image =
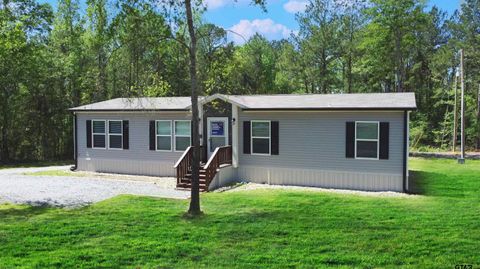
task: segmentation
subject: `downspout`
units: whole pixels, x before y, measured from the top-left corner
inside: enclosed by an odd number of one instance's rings
[[[232,164],[234,168],[238,168],[239,164],[239,157],[238,159],[239,153],[238,149],[239,143],[239,125],[240,123],[238,115],[238,106],[234,104],[232,104],[232,132],[231,130],[232,136]]]
[[[404,139],[403,156],[403,192],[406,193],[408,192],[407,171],[407,163],[408,153],[407,155],[408,149],[408,111],[405,110],[404,113],[403,121],[404,125],[403,132]]]
[[[73,171],[77,170],[78,166],[78,151],[77,134],[77,114],[74,112],[73,111],[74,117],[74,154],[74,166],[71,167],[70,170]]]

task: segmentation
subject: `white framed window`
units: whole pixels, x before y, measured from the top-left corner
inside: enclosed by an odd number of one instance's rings
[[[270,155],[271,153],[270,148],[271,150],[271,121],[263,120],[252,120],[251,123],[251,155]]]
[[[379,160],[379,121],[355,121],[355,159],[368,159]]]
[[[191,144],[191,121],[189,120],[175,120],[174,123],[175,151],[185,151]]]
[[[156,151],[172,151],[172,121],[170,120],[157,120],[156,123]]]
[[[107,148],[106,147],[106,121],[104,120],[92,120],[92,148],[103,149]]]
[[[121,120],[109,120],[108,123],[108,149],[123,149],[123,121]]]

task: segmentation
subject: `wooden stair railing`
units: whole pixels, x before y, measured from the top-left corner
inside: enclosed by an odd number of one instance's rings
[[[184,152],[177,162],[174,166],[174,168],[176,171],[177,187],[181,184],[182,179],[186,179],[186,176],[191,169],[192,162],[193,158],[193,146],[189,146]]]
[[[205,176],[205,180],[208,191],[208,187],[215,176],[218,168],[222,165],[225,164],[232,164],[232,148],[229,144],[228,146],[217,147],[205,166],[204,165]]]
[[[199,171],[199,186],[201,191],[208,191],[208,187],[215,176],[218,168],[224,164],[232,164],[232,150],[231,146],[224,146],[222,147],[217,147],[212,155],[208,161],[203,167],[200,164]],[[193,154],[193,146],[188,147],[174,166],[176,170],[177,188],[191,188],[191,177]]]

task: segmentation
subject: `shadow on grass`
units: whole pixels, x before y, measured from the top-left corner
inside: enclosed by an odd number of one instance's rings
[[[456,181],[452,178],[447,175],[440,173],[429,172],[421,171],[409,171],[409,185],[410,193],[424,195],[428,196],[447,197],[464,197],[465,195],[463,186],[460,182]]]
[[[428,175],[429,173],[428,172],[418,171],[409,171],[409,180],[408,184],[410,193],[415,194],[426,195],[427,191],[427,181],[429,177]]]
[[[278,220],[278,221],[282,220],[286,217],[275,211],[270,212],[262,210],[257,210],[248,210],[241,212],[236,211],[236,212],[213,213],[202,213],[202,215],[194,217],[189,216],[187,217],[183,214],[177,217],[180,219],[186,221],[191,225],[198,227],[206,227],[211,228],[209,227],[220,225],[220,226],[224,225],[244,226],[242,225],[261,223],[267,221]]]
[[[73,165],[74,161],[72,160],[60,160],[58,161],[47,161],[27,162],[29,161],[23,162],[10,162],[8,163],[0,162],[0,169],[17,168],[22,168],[39,167],[54,166],[58,166]]]
[[[0,207],[0,219],[16,218],[21,217],[26,217],[26,218],[46,213],[52,207],[46,206],[24,206],[20,207],[16,207],[1,209]]]

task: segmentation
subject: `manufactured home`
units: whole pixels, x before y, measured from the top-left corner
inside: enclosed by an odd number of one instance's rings
[[[201,148],[200,190],[210,190],[237,181],[245,181],[258,183],[378,191],[408,192],[409,113],[416,108],[414,93],[372,93],[364,94],[249,95],[216,95],[199,97],[199,129]],[[189,188],[193,148],[191,144],[191,97],[160,97],[156,98],[119,98],[78,107],[70,109],[75,116],[75,169],[80,170],[177,178],[177,188]]]

